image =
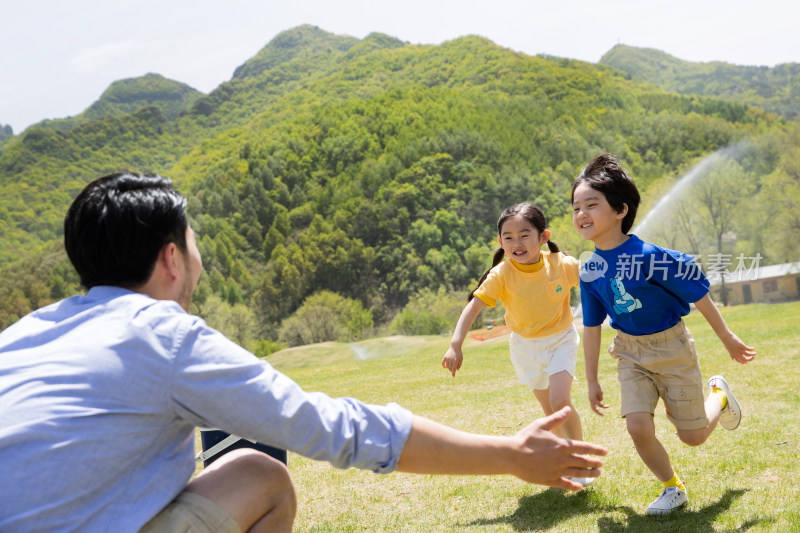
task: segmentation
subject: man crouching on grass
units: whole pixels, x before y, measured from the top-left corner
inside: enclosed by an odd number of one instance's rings
[[[307,391],[188,312],[190,300],[202,270],[201,258],[185,212],[186,201],[164,177],[117,173],[91,182],[72,203],[65,220],[65,244],[68,255],[88,292],[35,311],[0,333],[0,464],[4,465],[0,496],[0,531],[210,531],[291,531],[297,499],[286,465],[254,449],[237,450],[225,455],[193,479],[195,427],[211,427],[342,467],[356,467],[383,473],[394,471],[440,474],[512,474],[528,482],[576,490],[582,488],[567,477],[598,477],[602,461],[586,454],[606,455],[604,447],[562,439],[547,431],[567,419],[568,408],[533,423],[511,438],[466,433],[415,415],[396,404],[378,406]]]

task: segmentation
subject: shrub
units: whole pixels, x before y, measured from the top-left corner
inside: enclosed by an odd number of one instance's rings
[[[392,321],[391,328],[393,332],[405,335],[430,335],[447,334],[453,329],[466,303],[464,298],[440,288],[435,292],[429,289],[423,289],[412,296],[409,302],[401,312]]]
[[[330,341],[347,341],[358,340],[370,331],[373,325],[373,317],[371,311],[364,308],[361,302],[343,297],[330,291],[320,291],[308,297],[293,315],[283,321],[280,328],[279,338],[290,346],[295,346]]]

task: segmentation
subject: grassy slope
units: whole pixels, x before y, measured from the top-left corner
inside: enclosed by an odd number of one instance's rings
[[[581,358],[572,397],[583,418],[586,438],[610,447],[604,475],[592,490],[574,495],[530,485],[510,477],[438,477],[401,474],[378,476],[368,472],[338,469],[291,454],[290,463],[300,500],[296,531],[791,531],[800,530],[800,489],[795,482],[800,441],[796,415],[800,402],[796,391],[800,375],[800,337],[794,317],[800,315],[800,302],[786,304],[739,306],[722,310],[732,330],[759,350],[758,361],[744,367],[732,362],[700,314],[694,313],[686,320],[694,333],[705,378],[720,372],[728,377],[745,413],[741,427],[732,433],[720,428],[703,447],[689,448],[679,442],[661,407],[656,416],[657,431],[680,474],[686,479],[691,499],[689,509],[666,518],[652,519],[642,515],[646,506],[657,494],[658,484],[639,459],[617,413],[619,392],[614,363],[605,355],[601,362],[601,379],[611,411],[604,419],[589,412]],[[358,360],[351,346],[331,344],[279,352],[269,360],[309,390],[320,390],[335,396],[347,395],[378,403],[397,401],[415,412],[466,430],[494,434],[510,434],[542,414],[531,393],[517,382],[508,358],[506,337],[484,342],[468,340],[465,346],[465,364],[455,380],[438,365],[448,342],[447,337],[400,338],[365,341],[357,346],[386,356]],[[612,331],[604,331],[604,345],[611,343]]]

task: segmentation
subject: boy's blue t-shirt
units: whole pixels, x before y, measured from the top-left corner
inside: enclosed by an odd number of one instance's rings
[[[690,255],[668,249],[643,241],[632,234],[623,244],[611,250],[596,249],[590,259],[581,265],[580,278],[581,297],[584,327],[593,327],[602,324],[606,316],[610,317],[612,327],[631,335],[647,335],[668,329],[678,323],[690,310],[689,304],[698,301],[709,292],[709,281]]]

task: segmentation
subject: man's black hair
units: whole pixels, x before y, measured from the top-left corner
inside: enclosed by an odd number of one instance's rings
[[[65,218],[64,229],[64,243],[69,258],[79,275],[81,284],[87,289],[99,285],[108,285],[133,288],[143,285],[152,274],[158,254],[165,244],[174,242],[183,253],[187,252],[186,235],[188,221],[185,213],[186,199],[175,190],[170,180],[160,176],[129,173],[118,173],[99,178],[87,185],[72,203]]]

